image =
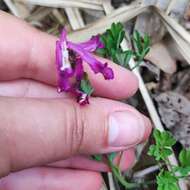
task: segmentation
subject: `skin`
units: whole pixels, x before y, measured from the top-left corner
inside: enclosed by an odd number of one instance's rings
[[[0,118],[1,122],[0,127],[0,190],[40,190],[44,189],[49,190],[65,190],[86,189],[97,190],[101,189],[103,183],[99,171],[110,171],[105,162],[97,162],[90,159],[88,155],[102,153],[106,153],[119,150],[124,150],[123,154],[118,154],[114,162],[119,165],[123,171],[132,166],[135,157],[134,152],[136,145],[146,140],[151,132],[151,125],[149,120],[131,106],[115,101],[130,97],[138,90],[138,82],[135,76],[130,72],[107,60],[106,60],[110,66],[114,71],[115,77],[113,81],[105,81],[101,75],[95,75],[85,63],[85,69],[89,74],[90,79],[95,89],[95,98],[90,98],[90,105],[85,107],[81,107],[76,103],[74,99],[67,94],[58,94],[56,91],[56,83],[57,79],[55,61],[55,44],[56,38],[36,30],[24,22],[12,16],[0,11],[0,25],[3,26],[0,30]],[[145,123],[145,132],[143,137],[139,138],[133,143],[119,149],[114,149],[107,146],[107,132],[104,130],[107,124],[107,114],[119,110],[124,110],[132,112],[137,118],[142,117]]]

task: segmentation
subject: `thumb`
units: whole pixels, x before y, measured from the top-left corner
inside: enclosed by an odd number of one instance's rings
[[[92,154],[112,152],[126,149],[139,143],[146,137],[149,135],[151,128],[149,120],[131,107],[125,104],[100,98],[91,98],[91,104],[87,106],[82,107],[71,100],[63,99],[42,99],[6,98],[0,97],[0,118],[1,122],[0,127],[0,148],[1,152],[0,157],[0,176],[6,175],[10,172],[19,170],[30,167],[37,166],[64,159],[76,154]]]

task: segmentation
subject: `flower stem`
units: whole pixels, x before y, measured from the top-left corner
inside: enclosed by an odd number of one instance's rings
[[[120,171],[119,173],[116,167],[109,158],[110,157],[107,157],[108,161],[108,164],[113,174],[118,181],[127,189],[132,189],[137,188],[141,186],[140,184],[131,183],[127,182],[125,178],[120,174]]]

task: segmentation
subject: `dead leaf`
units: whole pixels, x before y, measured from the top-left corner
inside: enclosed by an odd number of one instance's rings
[[[150,51],[146,57],[146,59],[153,63],[154,64],[159,68],[165,72],[165,73],[172,74],[176,72],[176,63],[175,59],[172,58],[168,50],[164,44],[162,43],[157,43],[151,47]]]
[[[169,91],[164,93],[163,93],[156,97],[155,99],[158,104],[158,110],[161,117],[162,121],[165,125],[172,133],[175,137],[184,147],[189,148],[190,146],[190,101],[185,97],[179,94],[174,92]]]

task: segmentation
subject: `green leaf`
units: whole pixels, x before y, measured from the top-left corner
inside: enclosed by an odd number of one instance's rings
[[[115,43],[114,44],[115,50],[119,49],[120,45],[124,38],[125,34],[124,28],[122,24],[120,23],[113,23],[111,27],[110,31]]]
[[[98,53],[100,55],[105,55],[103,56],[109,58],[113,59],[112,56],[113,55],[112,51],[121,51],[121,49],[120,45],[124,38],[125,34],[124,28],[122,24],[120,23],[113,23],[111,26],[111,28],[106,30],[106,32],[99,37],[104,45],[104,47],[101,51],[97,50],[96,53]]]
[[[175,167],[174,170],[174,171],[179,173],[182,175],[178,177],[181,177],[179,178],[184,177],[182,178],[189,176],[190,170],[190,166],[184,167],[183,167],[177,166],[179,167]]]
[[[157,180],[158,190],[180,190],[178,185],[178,181],[177,177],[173,176],[173,174],[171,172],[162,170],[159,174],[156,179]]]
[[[118,153],[114,152],[109,154],[108,155],[108,156],[111,162],[113,162],[113,161],[115,158],[117,154]]]
[[[132,41],[135,51],[134,53],[136,61],[137,61],[137,63],[132,69],[132,70],[140,65],[143,60],[150,50],[150,37],[148,35],[144,35],[144,37],[142,36],[141,35],[138,31],[134,31],[132,39]]]
[[[81,80],[80,85],[80,90],[86,94],[90,96],[91,95],[93,91],[93,87],[92,87],[90,82],[88,78],[88,76],[85,72],[85,75],[83,79]]]
[[[99,56],[103,57],[107,57],[106,54],[107,53],[106,49],[102,48],[100,48],[96,50],[96,52]]]
[[[166,131],[160,132],[159,130],[155,129],[153,135],[155,139],[157,145],[158,144],[159,146],[166,147],[172,147],[176,142],[175,138],[174,138],[170,132]]]
[[[144,38],[143,42],[144,40],[144,47],[142,48],[147,49],[148,49],[150,45],[150,37],[146,34],[145,34]]]
[[[149,148],[148,155],[151,156],[156,157],[154,158],[158,161],[161,160],[160,150],[158,146],[154,145],[151,145]]]
[[[175,139],[170,132],[165,131],[161,133],[161,141],[162,139],[161,143],[163,146],[167,146],[170,147],[174,145],[175,143],[176,145],[176,140]]]
[[[113,55],[114,53],[113,58],[114,58],[113,61],[114,61],[120,65],[126,68],[129,68],[129,61],[131,60],[133,53],[131,50],[126,50],[128,51],[120,52],[114,52]]]
[[[155,141],[155,145],[151,145],[148,152],[148,155],[153,156],[154,156],[157,161],[164,160],[164,161],[173,153],[171,148],[176,142],[176,141],[173,136],[169,132],[165,131],[162,132],[156,129],[155,129],[153,133],[153,134]]]
[[[190,167],[190,149],[188,150],[182,149],[179,155],[179,160],[182,167]]]
[[[97,54],[106,58],[110,58],[112,60],[116,63],[130,70],[129,65],[129,61],[133,55],[137,61],[137,64],[131,69],[133,69],[139,66],[142,61],[149,51],[150,49],[150,37],[146,34],[143,38],[141,35],[138,31],[135,31],[132,38],[133,45],[135,48],[135,52],[131,51],[132,50],[127,51],[123,51],[121,48],[121,44],[125,36],[125,32],[124,27],[121,23],[113,23],[110,28],[111,29],[107,29],[105,33],[100,36],[100,38],[103,44],[104,44],[104,48],[100,49],[99,48],[96,52]]]
[[[141,54],[143,50],[143,47],[142,38],[139,32],[137,31],[135,31],[133,35],[133,39],[134,45],[137,50],[139,54]]]
[[[91,157],[95,160],[100,162],[101,160],[102,162],[102,155],[94,155]]]
[[[172,152],[171,148],[163,148],[162,150],[161,148],[160,154],[160,158],[161,156],[162,160],[164,160],[171,155],[172,155],[173,151]]]
[[[161,131],[157,130],[159,129],[154,129],[153,135],[156,142],[156,144],[160,144],[161,140]]]
[[[120,45],[123,40],[125,36],[125,31],[120,31],[117,41],[116,48],[117,49],[121,48],[120,47]]]

